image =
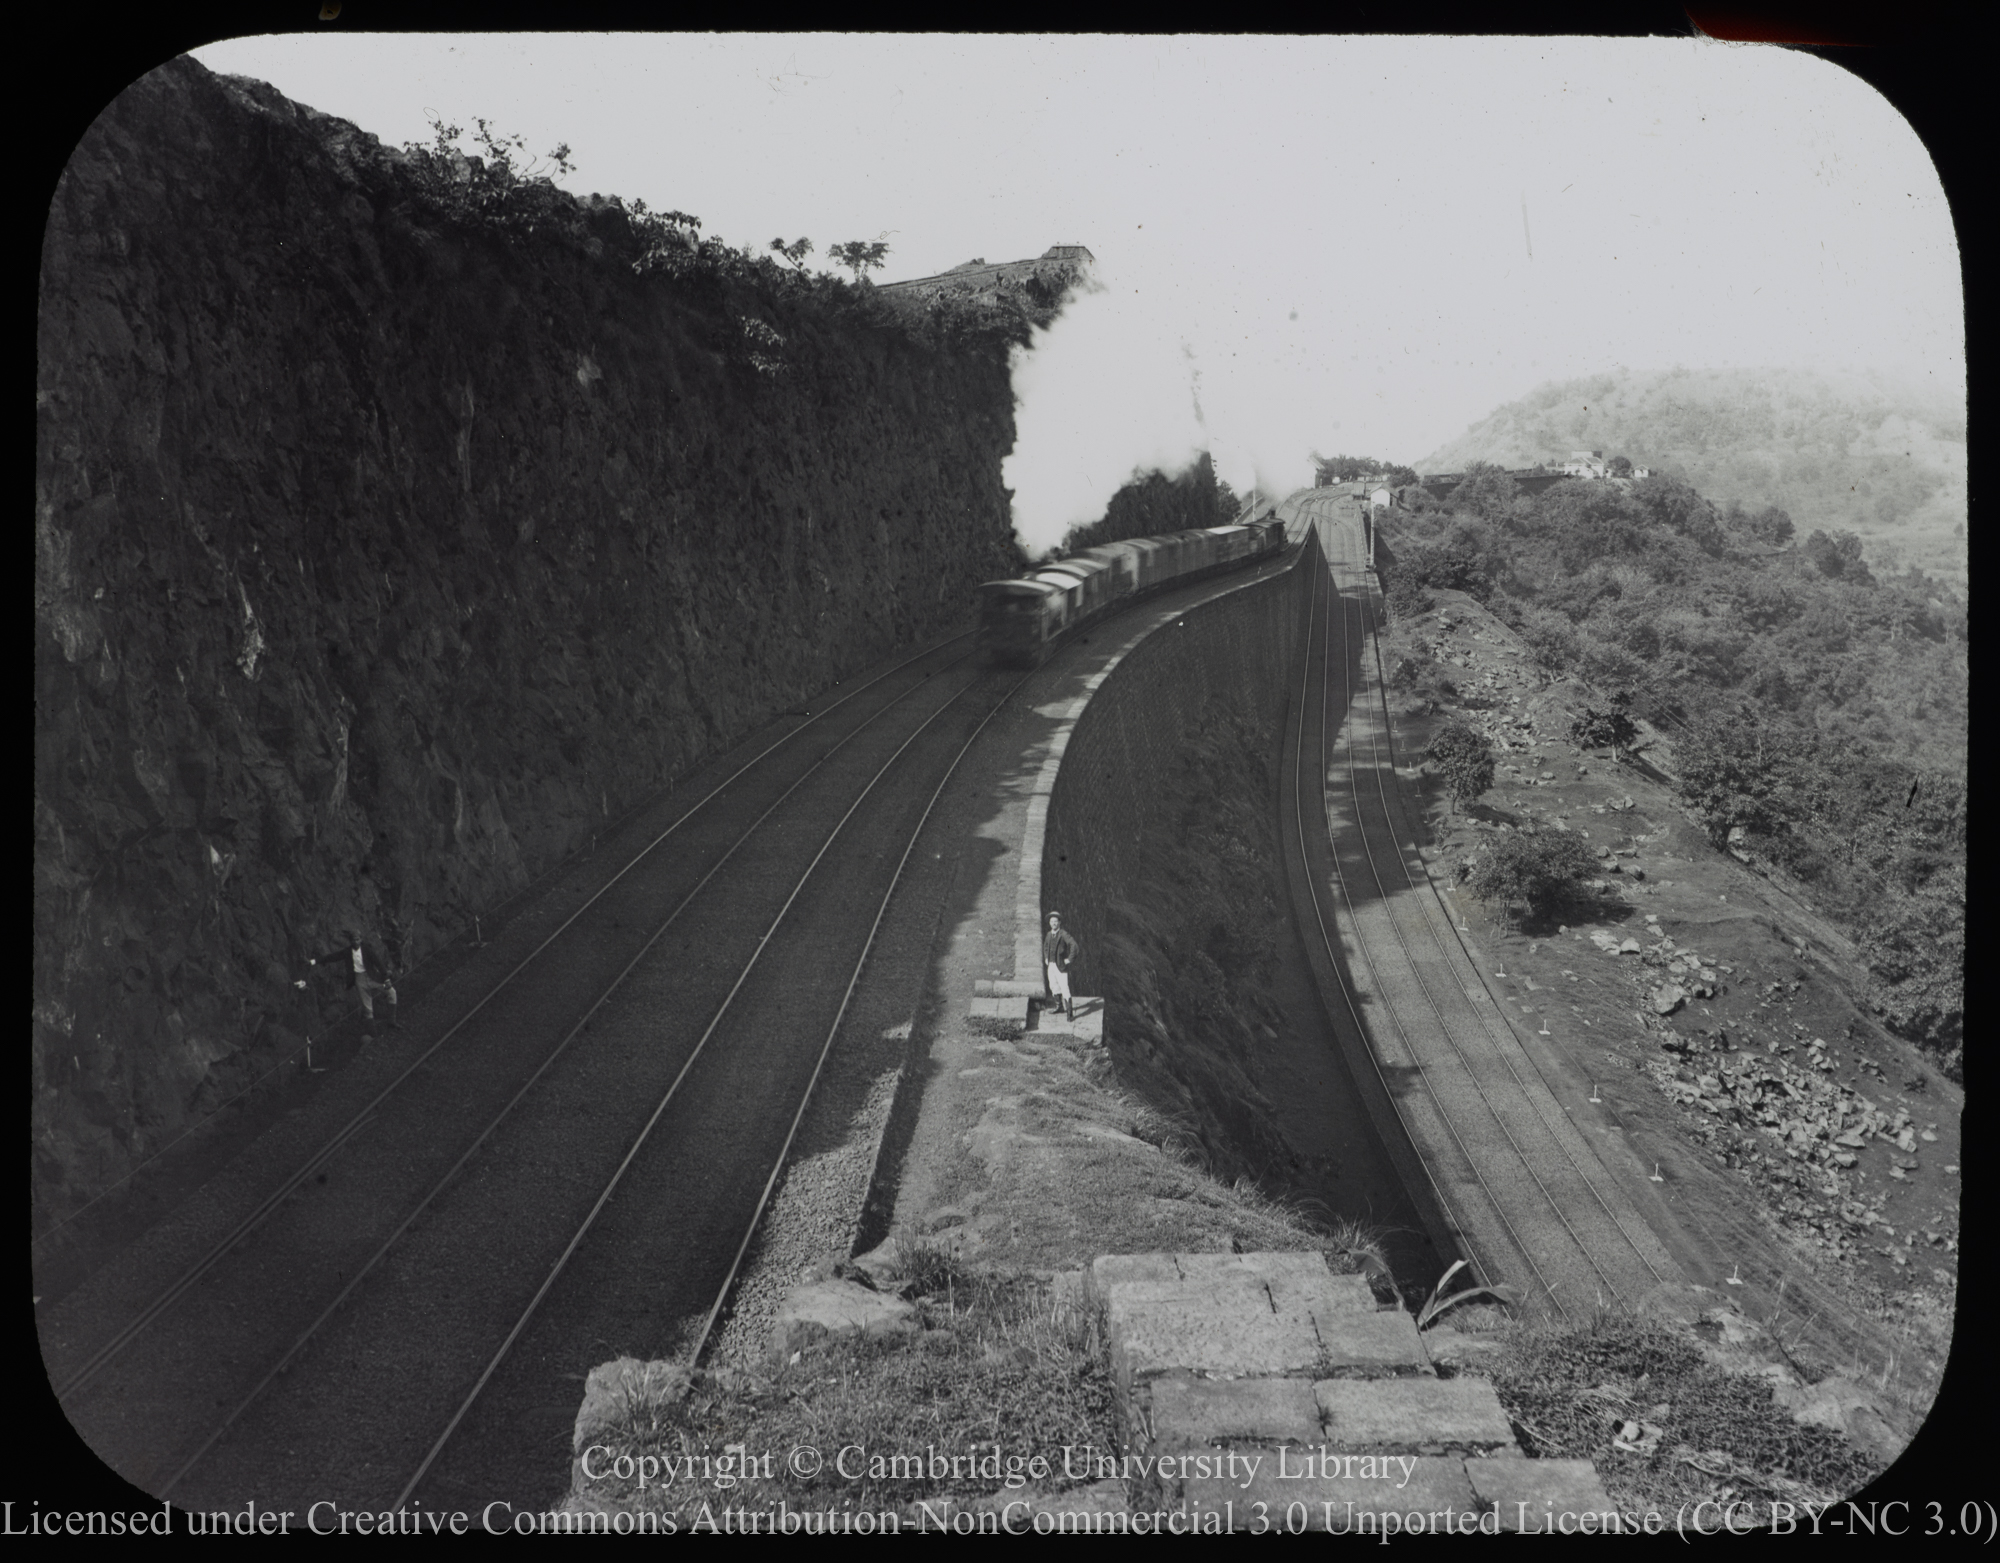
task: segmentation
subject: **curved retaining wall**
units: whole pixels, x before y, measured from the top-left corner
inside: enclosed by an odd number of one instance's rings
[[[1322,567],[1316,539],[1309,541],[1289,570],[1202,603],[1147,637],[1101,674],[1065,739],[1053,744],[1043,779],[1048,802],[1040,853],[1034,851],[1035,805],[1031,804],[1017,936],[1016,978],[1038,982],[1041,908],[1058,908],[1083,947],[1071,983],[1077,993],[1103,993],[1095,952],[1107,948],[1105,908],[1122,899],[1139,876],[1141,844],[1153,826],[1182,805],[1157,783],[1178,753],[1182,735],[1210,702],[1220,696],[1247,714],[1282,724],[1308,611],[1314,569]]]

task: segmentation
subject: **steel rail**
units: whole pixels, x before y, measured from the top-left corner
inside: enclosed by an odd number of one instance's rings
[[[1408,938],[1388,907],[1389,889],[1369,839],[1369,829],[1363,817],[1361,797],[1356,771],[1358,757],[1352,723],[1348,723],[1349,788],[1356,812],[1356,833],[1384,906],[1384,914],[1396,943],[1410,967],[1411,975],[1436,1021],[1437,1030],[1464,1073],[1467,1081],[1545,1202],[1569,1235],[1571,1243],[1598,1277],[1599,1284],[1617,1291],[1580,1237],[1482,1083],[1418,966]],[[1549,1286],[1540,1265],[1530,1256],[1529,1260],[1559,1313],[1568,1314],[1554,1287]],[[1351,676],[1343,636],[1342,665],[1344,688]],[[1370,759],[1379,764],[1371,738]],[[1343,605],[1342,620],[1344,629],[1346,616]]]
[[[1358,750],[1350,723],[1348,740],[1350,793],[1354,802],[1358,835],[1372,875],[1384,902],[1385,916],[1395,939],[1409,963],[1411,973],[1437,1023],[1438,1031],[1464,1071],[1467,1081],[1494,1121],[1515,1157],[1567,1234],[1573,1247],[1596,1276],[1600,1285],[1616,1300],[1621,1293],[1592,1248],[1577,1230],[1563,1204],[1552,1192],[1484,1085],[1418,964],[1412,941],[1388,906],[1390,892],[1379,861],[1369,841],[1369,830],[1362,817],[1363,806],[1357,771]],[[1513,1071],[1503,1049],[1499,1049],[1501,1059],[1543,1130],[1561,1146],[1561,1140],[1537,1109],[1524,1084]],[[1388,804],[1380,771],[1380,754],[1372,734],[1369,741],[1369,759],[1377,774],[1378,796],[1383,804],[1382,822],[1385,827],[1390,823]],[[1343,683],[1348,682],[1352,676],[1343,636]],[[1560,1312],[1567,1313],[1552,1287],[1546,1290]],[[1620,1236],[1637,1251],[1629,1234],[1619,1227]],[[1341,621],[1346,622],[1346,609],[1343,601]],[[1382,707],[1383,721],[1388,720],[1385,702]],[[1602,1198],[1593,1187],[1591,1191],[1602,1205]],[[1487,1040],[1498,1042],[1489,1031]],[[1405,884],[1409,883],[1405,864]]]
[[[714,1015],[579,1227],[428,1453],[390,1507],[400,1510],[430,1470],[542,1304],[610,1200],[753,971],[769,943],[838,836],[861,805],[900,758],[930,726],[953,708],[966,692],[961,690],[916,728],[886,760],[833,827],[775,915]]]
[[[1414,1072],[1421,1081],[1439,1119],[1457,1147],[1466,1165],[1516,1249],[1551,1299],[1555,1301],[1559,1312],[1564,1311],[1530,1249],[1515,1229],[1502,1204],[1487,1181],[1476,1157],[1465,1143],[1451,1115],[1438,1095],[1427,1068],[1423,1063],[1395,1006],[1387,1002],[1387,989],[1375,965],[1373,953],[1361,935],[1353,895],[1340,862],[1338,850],[1331,847],[1331,830],[1329,825],[1329,855],[1341,895],[1348,907],[1351,921],[1355,929],[1355,945],[1378,993],[1384,996],[1383,1008],[1391,1024],[1403,1042],[1405,1051],[1415,1066]],[[1330,684],[1329,677],[1332,615],[1329,609],[1324,645],[1319,665],[1322,712],[1320,735],[1319,772],[1317,783],[1323,814],[1326,808],[1327,731],[1329,724],[1325,712]],[[1496,1279],[1489,1259],[1478,1266],[1483,1272],[1480,1278],[1487,1284],[1493,1284]],[[1336,594],[1337,589],[1333,580],[1329,558],[1325,584],[1330,597]],[[1477,1249],[1470,1232],[1461,1221],[1457,1227],[1467,1244]],[[1435,1178],[1425,1161],[1426,1175],[1437,1189]],[[1315,620],[1319,583],[1315,582]],[[1327,946],[1329,959],[1334,955],[1330,941]],[[1308,670],[1311,666],[1309,634],[1308,649]],[[1372,1061],[1375,1053],[1372,1047],[1367,1049]],[[1377,1073],[1380,1078],[1380,1063],[1376,1060]],[[1356,1013],[1355,1022],[1360,1029],[1361,1023]],[[1386,1078],[1382,1083],[1387,1093]],[[1419,1161],[1425,1160],[1419,1152]]]
[[[1311,642],[1318,614],[1319,582],[1315,580],[1310,602],[1305,653],[1302,659],[1300,700],[1293,772],[1294,827],[1298,840],[1298,856],[1320,939],[1357,1036],[1362,1039],[1362,1051],[1366,1054],[1382,1091],[1404,1135],[1414,1150],[1415,1142],[1403,1110],[1388,1082],[1373,1048],[1367,1044],[1365,1028],[1350,990],[1342,979],[1325,915],[1320,905],[1318,884],[1307,847],[1303,808],[1304,789],[1297,783],[1304,766],[1305,715],[1310,688],[1312,671]],[[1482,1258],[1463,1219],[1457,1214],[1426,1160],[1419,1153],[1416,1158],[1436,1199],[1441,1213],[1459,1237],[1460,1244],[1474,1249],[1468,1257],[1483,1281],[1492,1281],[1489,1263]],[[1325,698],[1322,684],[1321,769],[1316,782],[1324,815]],[[1477,1163],[1466,1153],[1467,1164],[1478,1178]],[[1337,879],[1340,874],[1337,856],[1329,851]]]
[[[690,1366],[698,1366],[716,1324],[730,1296],[744,1260],[790,1154],[798,1132],[898,884],[937,803],[965,755],[995,717],[1027,682],[1025,676],[995,704],[960,748],[934,790],[908,840],[889,885],[882,897],[863,948],[854,966],[836,1014],[820,1050],[815,1066],[744,1234],[688,1358]]]
[[[821,773],[818,764],[801,775],[751,823],[678,903],[572,1027],[452,1165],[409,1212],[304,1331],[294,1341],[205,1440],[181,1465],[157,1492],[162,1498],[187,1475],[303,1350],[432,1203],[449,1187],[490,1137],[547,1072],[683,912],[753,834],[794,792]],[[900,704],[901,696],[864,721],[826,752],[834,753]],[[706,1031],[695,1049],[697,1055],[708,1037]],[[946,671],[966,660],[963,656],[946,666]]]
[[[820,719],[896,673],[975,633],[967,632],[924,649],[851,690],[752,756],[685,810],[631,858],[360,1110],[304,1163],[63,1382],[55,1391],[59,1403],[87,1384],[324,1165],[344,1146],[372,1114],[600,899],[695,814],[756,765]]]
[[[1559,1146],[1576,1175],[1657,1285],[1667,1281],[1593,1180],[1562,1130],[1576,1134],[1575,1125],[1566,1118],[1560,1128],[1550,1119],[1538,1097],[1515,1066],[1512,1055],[1517,1046],[1528,1062],[1543,1090],[1554,1100],[1554,1090],[1526,1047],[1514,1033],[1512,1016],[1506,1016],[1498,997],[1486,989],[1496,1008],[1506,1018],[1509,1032],[1503,1040],[1477,1002],[1472,1005],[1473,1016],[1549,1137]],[[1422,877],[1436,904],[1435,916],[1428,911],[1430,904],[1420,893],[1417,898],[1428,909],[1419,919],[1439,956],[1448,963],[1452,954],[1437,931],[1436,921],[1442,917],[1447,927],[1452,927],[1433,879],[1427,871]],[[1383,743],[1393,770],[1395,758],[1384,684],[1380,679],[1379,640],[1375,645],[1378,676],[1374,686],[1375,697],[1381,708]],[[1373,738],[1370,745],[1385,824],[1396,810],[1391,801]],[[1363,631],[1373,639],[1375,629],[1372,601],[1364,594]],[[1459,950],[1476,973],[1480,968],[1456,928],[1452,930]],[[1406,860],[1398,852],[1397,859],[1402,868],[1405,884],[1415,893],[1419,888]],[[1610,1174],[1599,1162],[1599,1173]],[[1367,682],[1367,669],[1362,669],[1362,680]]]

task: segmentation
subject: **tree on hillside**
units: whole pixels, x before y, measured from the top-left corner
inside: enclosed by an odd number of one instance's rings
[[[1768,505],[1752,515],[1732,501],[1723,514],[1725,527],[1747,541],[1761,546],[1781,546],[1791,541],[1795,534],[1795,526],[1787,512],[1778,506]]]
[[[1709,555],[1719,554],[1723,541],[1721,522],[1715,507],[1688,484],[1673,478],[1656,474],[1634,482],[1629,491],[1648,519],[1687,538]]]
[[[1512,832],[1495,840],[1480,859],[1468,881],[1468,889],[1483,902],[1499,904],[1520,921],[1547,919],[1597,873],[1596,857],[1581,838],[1565,830],[1549,830],[1534,834]]]
[[[862,281],[866,273],[883,266],[889,248],[885,242],[850,241],[830,247],[827,253],[830,259],[853,272],[856,283]]]
[[[805,257],[812,253],[813,245],[808,238],[802,237],[789,243],[780,238],[773,238],[769,248],[798,270],[803,270]]]
[[[1869,999],[1891,1029],[1943,1055],[1946,1068],[1956,1073],[1962,1043],[1965,942],[1965,870],[1961,863],[1939,875],[1919,893],[1894,896],[1872,917],[1861,943],[1870,971]]]
[[[1384,600],[1390,619],[1395,622],[1405,622],[1430,611],[1437,604],[1434,596],[1417,580],[1399,570],[1385,570]]]
[[[1433,739],[1426,751],[1426,759],[1435,765],[1455,808],[1481,796],[1491,787],[1496,771],[1490,740],[1465,723],[1453,722],[1446,725]]]
[[[1468,467],[1462,481],[1452,489],[1447,502],[1451,510],[1476,516],[1483,520],[1498,521],[1511,513],[1520,497],[1519,485],[1505,470],[1489,463],[1475,462]]]
[[[1614,760],[1620,759],[1637,736],[1637,728],[1627,712],[1630,696],[1622,692],[1614,696],[1609,709],[1603,711],[1587,706],[1572,722],[1569,731],[1571,741],[1586,749],[1604,747],[1609,749]]]
[[[1560,614],[1538,609],[1525,612],[1517,629],[1544,683],[1553,682],[1576,667],[1582,653],[1582,645],[1575,627]]]
[[[1328,458],[1313,452],[1311,456],[1321,481],[1331,483],[1350,482],[1383,470],[1383,464],[1374,458],[1340,455]]]
[[[1781,838],[1806,825],[1821,812],[1820,788],[1824,769],[1819,762],[1817,734],[1761,718],[1747,710],[1699,718],[1676,746],[1680,774],[1676,787],[1682,801],[1702,822],[1715,846],[1723,846],[1737,826],[1758,837]]]
[[[1825,576],[1864,585],[1874,585],[1873,577],[1863,559],[1863,543],[1855,533],[1843,531],[1830,535],[1816,529],[1805,540],[1802,551],[1807,559]]]
[[[1633,463],[1626,457],[1622,455],[1611,457],[1607,464],[1607,470],[1611,476],[1619,478],[1630,477],[1633,470]]]
[[[1460,520],[1444,537],[1429,543],[1413,543],[1403,550],[1395,563],[1398,574],[1429,588],[1464,591],[1483,603],[1492,595],[1493,583],[1488,567],[1489,548],[1484,524]]]

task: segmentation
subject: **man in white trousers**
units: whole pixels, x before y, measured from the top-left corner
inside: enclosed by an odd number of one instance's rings
[[[1043,943],[1043,955],[1049,1003],[1060,1005],[1070,1020],[1074,1020],[1074,1004],[1067,971],[1081,949],[1078,941],[1062,927],[1060,915],[1053,911],[1048,914],[1048,931]]]

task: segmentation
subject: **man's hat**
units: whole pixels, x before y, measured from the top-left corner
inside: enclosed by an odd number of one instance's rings
[[[344,941],[350,944],[360,943],[360,935],[352,929],[349,928],[342,931],[342,937]]]
[[[1048,917],[1052,919],[1059,919],[1060,915],[1057,911],[1052,910],[1047,913]]]

